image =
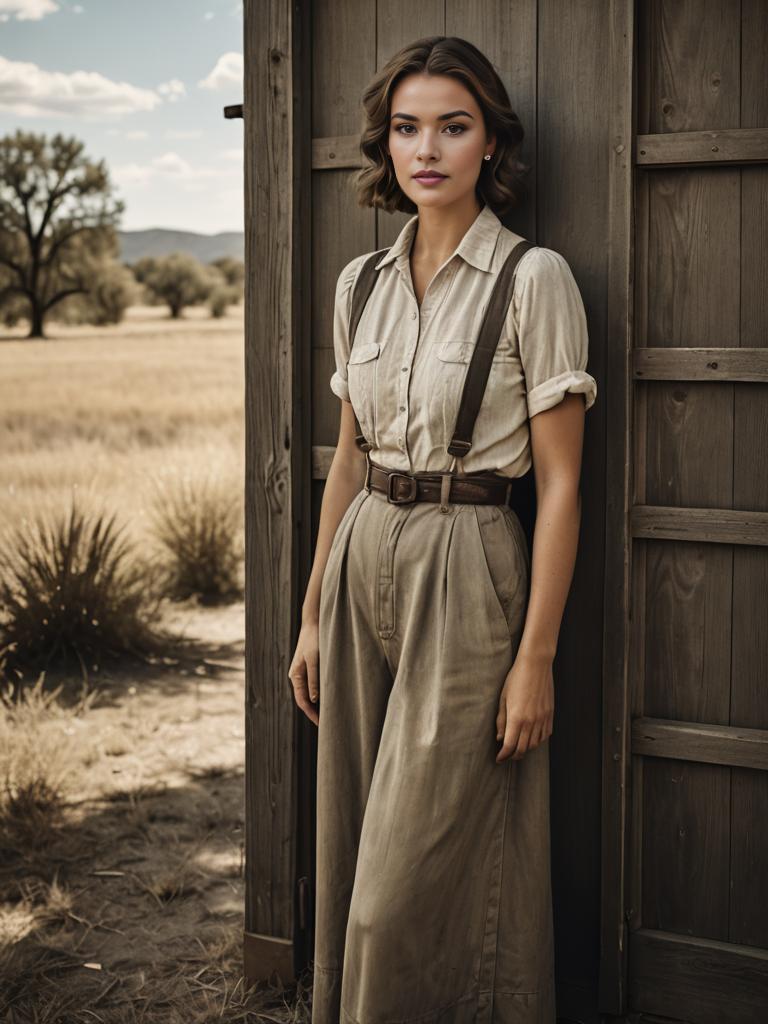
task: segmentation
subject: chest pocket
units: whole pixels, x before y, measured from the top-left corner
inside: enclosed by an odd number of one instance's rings
[[[464,381],[473,350],[473,341],[448,341],[435,346],[434,352],[433,375],[429,396],[429,416],[433,443],[444,449],[449,444],[454,428]]]
[[[435,441],[444,448],[449,444],[454,430],[465,379],[474,348],[474,341],[470,340],[447,341],[435,347],[434,385],[430,398],[430,417]],[[486,419],[493,410],[503,417],[505,405],[520,386],[522,375],[519,360],[510,339],[501,337],[494,353],[479,415]]]
[[[348,384],[350,400],[363,432],[367,439],[375,443],[375,431],[376,379],[379,362],[380,346],[379,342],[367,342],[353,345],[347,367]]]

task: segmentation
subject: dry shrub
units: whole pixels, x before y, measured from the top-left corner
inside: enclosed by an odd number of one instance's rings
[[[16,689],[9,683],[0,694],[0,845],[6,854],[43,847],[49,842],[61,818],[61,812],[68,793],[76,788],[80,772],[89,761],[90,751],[82,716],[91,706],[96,696],[95,691],[82,695],[76,704],[65,708],[58,700],[62,685],[51,691],[44,691],[44,678],[42,674],[33,686]]]
[[[165,594],[173,600],[197,599],[203,605],[221,604],[242,597],[241,568],[243,555],[241,541],[241,494],[233,489],[229,483],[211,478],[183,476],[164,483],[155,482],[151,517],[155,538],[162,550]]]
[[[108,659],[119,659],[128,655],[142,657],[159,648],[160,638],[149,624],[157,617],[158,603],[148,600],[149,567],[136,558],[131,543],[122,536],[124,528],[115,526],[115,516],[107,517],[105,512],[82,512],[73,499],[69,514],[61,515],[56,511],[38,515],[33,522],[16,528],[0,546],[0,645],[5,649],[6,669],[19,675],[26,671],[36,672],[78,666],[84,678]]]

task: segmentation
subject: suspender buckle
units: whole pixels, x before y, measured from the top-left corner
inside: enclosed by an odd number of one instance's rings
[[[457,457],[464,457],[470,450],[472,446],[472,442],[453,438],[447,448],[448,453]]]

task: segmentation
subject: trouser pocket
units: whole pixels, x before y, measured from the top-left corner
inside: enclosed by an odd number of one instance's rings
[[[485,557],[484,569],[511,636],[518,636],[522,631],[528,595],[529,561],[522,527],[513,511],[503,506],[476,504],[473,509]]]

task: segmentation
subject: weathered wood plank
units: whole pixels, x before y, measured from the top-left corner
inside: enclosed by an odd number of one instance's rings
[[[695,722],[656,718],[644,716],[633,720],[631,734],[631,754],[695,761],[702,763],[735,766],[768,771],[768,729],[753,729],[722,725],[709,725]]]
[[[726,509],[671,506],[634,505],[631,514],[631,531],[633,537],[640,538],[762,546],[768,545],[768,513]]]
[[[768,948],[768,871],[768,781],[763,774],[738,769],[732,772],[730,939],[743,942]],[[731,704],[731,725],[768,729],[768,701],[766,695],[768,649],[768,548],[735,548],[733,570],[734,609]],[[768,167],[751,166],[741,170],[741,345],[768,348],[768,304],[766,300],[766,268],[768,264]],[[736,385],[734,392],[734,473],[733,508],[768,511],[768,393],[751,385]],[[742,129],[768,127],[768,84],[766,78],[766,54],[768,50],[768,5],[762,0],[742,0],[742,93],[740,109]]]
[[[657,168],[678,166],[764,163],[768,162],[768,128],[734,128],[727,130],[675,132],[641,135],[637,136],[635,144],[635,161],[638,166],[646,168]]]
[[[646,167],[638,161],[647,200],[637,209],[636,222],[646,238],[642,276],[645,332],[637,337],[637,346],[677,348],[739,345],[739,254],[740,170],[731,166]],[[642,617],[644,627],[633,632],[632,662],[642,658],[633,693],[633,715],[728,724],[732,614],[730,580],[733,546],[686,542],[660,541],[658,529],[642,541],[635,524],[642,511],[632,507],[633,565],[642,577],[633,606],[633,618]],[[654,758],[633,758],[632,789],[639,785],[642,794],[633,804],[633,833],[630,854],[633,864],[632,923],[727,939],[729,909],[730,767]],[[739,129],[741,5],[730,0],[681,0],[673,4],[650,0],[639,7],[641,45],[638,132],[640,136]],[[732,509],[733,383],[722,382],[714,389],[705,382],[670,379],[634,390],[637,403],[636,502],[662,517],[667,509]],[[665,1006],[660,1012],[689,1019],[689,1008]],[[637,1004],[633,995],[631,1009],[651,1009]],[[630,954],[632,979],[638,972]]]
[[[730,837],[730,767],[654,757],[643,759],[644,830],[642,839],[643,883],[641,910],[643,927],[727,940],[729,895],[727,887],[722,884],[723,871],[727,872]],[[668,679],[669,684],[682,688],[676,679]],[[631,974],[637,969],[631,961]],[[700,894],[705,890],[706,900]]]
[[[328,170],[353,169],[361,167],[363,162],[360,152],[360,138],[359,134],[342,136],[312,138],[312,170]]]
[[[633,356],[633,374],[635,379],[651,380],[734,381],[768,383],[768,347],[741,347],[673,348],[663,345],[652,347],[635,349]]]
[[[245,900],[246,968],[251,979],[268,976],[275,963],[287,964],[285,941],[293,942],[295,855],[296,766],[293,758],[294,704],[287,673],[295,632],[297,541],[294,519],[303,505],[302,481],[308,475],[309,451],[295,416],[301,405],[302,290],[306,277],[301,234],[296,228],[307,215],[308,182],[303,171],[301,138],[306,135],[301,98],[303,52],[297,8],[287,0],[245,1],[244,14],[245,243],[246,247],[245,385],[246,735],[246,895]]]
[[[631,501],[630,454],[631,375],[630,366],[633,341],[633,169],[632,165],[634,85],[634,3],[630,0],[615,0],[610,4],[608,77],[610,90],[608,136],[608,192],[609,214],[607,250],[607,338],[605,382],[603,391],[606,420],[613,425],[606,439],[606,475],[607,481],[605,520],[604,614],[602,647],[602,789],[600,957],[597,1007],[602,1013],[623,1014],[627,1009],[627,981],[628,977],[626,900],[627,880],[629,744],[629,658],[630,554],[631,538],[626,528]]]
[[[630,933],[630,956],[632,960],[631,1004],[638,1011],[657,1014],[699,1024],[755,1024],[765,1019],[765,1009],[768,1004],[768,952],[749,946],[643,928]]]

